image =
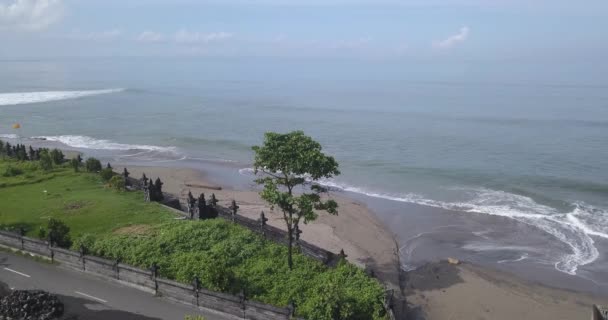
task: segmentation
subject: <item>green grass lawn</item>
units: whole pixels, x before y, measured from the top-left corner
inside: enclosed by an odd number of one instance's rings
[[[287,267],[287,247],[265,240],[250,230],[221,219],[198,221],[174,221],[175,214],[156,203],[145,203],[141,192],[119,192],[106,187],[98,174],[78,172],[67,166],[57,166],[49,171],[43,171],[36,162],[0,159],[0,229],[17,229],[23,225],[29,236],[37,237],[40,227],[46,227],[50,217],[58,219],[69,225],[74,248],[84,245],[91,254],[122,261],[145,269],[153,263],[159,264],[162,276],[189,284],[197,275],[205,288],[235,294],[245,291],[250,299],[284,307],[291,301],[295,302],[297,314],[311,320],[347,319],[351,320],[386,319],[383,304],[384,291],[381,284],[353,265],[342,261],[333,269],[299,253],[295,254],[293,271]]]
[[[19,162],[11,160],[0,160],[0,229],[7,229],[25,227],[29,236],[37,236],[38,231],[41,226],[46,226],[48,219],[52,217],[62,220],[70,227],[73,239],[82,234],[89,234],[96,235],[108,233],[125,226],[147,224],[155,224],[172,220],[174,216],[170,211],[155,203],[145,203],[141,192],[119,192],[106,188],[98,175],[84,172],[74,172],[73,168],[63,167],[56,167],[49,172],[44,172],[33,162]],[[24,171],[16,176],[3,176],[9,166]]]

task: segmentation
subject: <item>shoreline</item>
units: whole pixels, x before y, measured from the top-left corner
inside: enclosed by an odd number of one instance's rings
[[[301,226],[303,240],[329,251],[336,253],[343,249],[350,262],[364,269],[373,270],[374,276],[390,288],[400,292],[400,267],[396,237],[366,205],[344,196],[332,194],[331,197],[339,203],[338,215],[334,216],[324,213],[320,214],[317,220]],[[285,229],[284,223],[281,213],[276,210],[272,210],[259,196],[257,191],[251,190],[237,190],[228,185],[209,180],[204,171],[196,169],[152,166],[142,166],[114,163],[114,170],[120,173],[125,166],[129,172],[131,177],[139,178],[144,172],[148,178],[154,179],[159,176],[164,183],[163,191],[177,196],[183,202],[189,191],[196,197],[201,193],[205,193],[205,197],[209,198],[211,194],[215,194],[221,206],[229,206],[233,198],[239,206],[239,214],[252,219],[258,219],[262,210],[268,219],[268,224],[278,228]]]
[[[456,215],[452,212],[409,204],[406,211],[401,203],[386,203],[378,200],[384,210],[394,205],[394,213],[387,209],[377,213],[378,207],[371,202],[346,192],[333,192],[340,205],[339,216],[320,215],[318,220],[302,228],[302,239],[333,252],[344,249],[350,261],[362,267],[366,265],[372,265],[378,279],[397,291],[404,285],[404,294],[408,301],[410,314],[419,319],[487,319],[509,319],[515,317],[525,320],[551,317],[555,319],[571,319],[589,316],[592,303],[605,304],[607,295],[602,292],[592,292],[573,284],[581,282],[579,278],[561,274],[548,274],[541,268],[534,273],[529,272],[526,264],[515,264],[500,268],[469,256],[452,255],[456,250],[436,250],[449,243],[457,246],[470,239],[470,226],[486,226],[499,218],[506,234],[512,228],[520,228],[517,223],[507,219],[481,215]],[[165,184],[164,191],[175,194],[183,199],[190,189],[196,197],[201,191],[208,197],[214,192],[222,205],[226,205],[235,198],[240,207],[239,214],[258,219],[260,210],[264,210],[272,225],[282,227],[282,217],[270,211],[250,185],[238,187],[230,184],[230,179],[225,179],[216,172],[184,166],[174,162],[162,167],[155,163],[149,166],[144,163],[132,164],[101,156],[104,164],[108,159],[116,171],[121,172],[123,167],[127,167],[133,178],[139,178],[144,171],[149,178],[160,177]],[[443,229],[428,241],[413,246],[422,261],[433,261],[454,257],[468,262],[455,266],[442,274],[444,262],[430,262],[408,272],[401,272],[398,255],[394,252],[404,248],[410,237],[403,235],[420,230],[434,230],[444,227],[452,229]],[[436,280],[441,282],[438,288],[419,286],[412,279],[417,277],[431,283]],[[385,248],[395,248],[396,242],[400,242],[403,247],[391,251]],[[464,221],[468,224],[464,230],[457,230]],[[391,230],[401,230],[403,234],[395,235]],[[534,309],[540,306],[543,313],[535,313]],[[565,280],[560,287],[553,285]],[[401,276],[405,276],[407,281],[402,281]],[[471,301],[482,301],[472,305]],[[60,148],[66,151],[74,149]],[[539,241],[547,240],[541,237]],[[545,280],[554,277],[552,281]]]

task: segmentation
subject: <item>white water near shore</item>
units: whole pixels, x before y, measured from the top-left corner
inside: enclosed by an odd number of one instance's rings
[[[38,103],[62,100],[73,99],[97,95],[115,93],[124,91],[126,89],[120,88],[114,88],[112,89],[91,90],[73,91],[50,91],[26,92],[0,93],[0,106],[18,105],[23,104]]]
[[[571,212],[560,212],[554,208],[535,202],[532,198],[503,191],[480,188],[457,188],[471,196],[467,201],[455,202],[450,202],[435,200],[416,194],[394,195],[379,193],[343,183],[338,183],[333,180],[325,180],[320,183],[327,187],[376,198],[433,207],[460,212],[494,215],[509,218],[535,227],[552,236],[570,248],[571,252],[565,253],[555,259],[554,265],[557,270],[568,274],[575,275],[579,266],[586,265],[595,261],[600,256],[592,237],[599,237],[608,239],[608,211],[581,202],[573,203]],[[242,168],[239,172],[245,175],[253,175],[253,168]],[[525,254],[526,248],[518,248]],[[502,248],[493,248],[497,250]]]
[[[567,274],[576,275],[578,267],[594,262],[599,256],[593,237],[608,239],[608,211],[601,208],[597,208],[581,202],[571,204],[573,208],[571,212],[561,212],[554,208],[536,202],[532,198],[503,191],[480,188],[455,188],[470,196],[466,201],[450,202],[437,200],[417,194],[410,193],[401,195],[382,193],[341,182],[333,180],[325,180],[321,183],[328,187],[343,191],[350,192],[370,197],[438,208],[459,212],[494,215],[509,218],[532,226],[552,236],[567,246],[571,250],[555,258],[554,264],[556,269]],[[147,161],[160,161],[161,154],[166,158],[168,153],[171,157],[167,161],[177,161],[187,159],[196,159],[196,157],[189,157],[172,146],[160,146],[140,144],[129,144],[77,135],[61,135],[59,136],[40,136],[28,138],[39,140],[57,142],[73,148],[96,150],[109,150],[131,152],[120,157],[126,160],[130,158]],[[253,175],[253,169],[249,168],[239,169],[240,174],[248,176]],[[15,139],[20,137],[14,134],[4,134],[0,137]],[[520,250],[522,255],[526,255],[526,248]]]

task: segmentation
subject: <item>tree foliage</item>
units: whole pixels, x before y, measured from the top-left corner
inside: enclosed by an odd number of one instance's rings
[[[300,222],[307,223],[316,219],[318,211],[325,211],[331,214],[337,214],[337,203],[331,199],[323,200],[321,194],[328,190],[317,183],[318,180],[339,175],[338,164],[333,157],[325,155],[320,144],[299,130],[284,134],[269,132],[265,134],[263,145],[251,147],[255,153],[254,168],[256,174],[261,173],[262,177],[255,181],[264,186],[263,190],[260,194],[263,199],[281,210],[287,228],[289,240],[288,263],[291,269],[293,265],[292,258],[292,252],[294,233]],[[303,192],[296,193],[296,187]]]
[[[44,151],[40,153],[39,158],[40,166],[44,171],[48,171],[52,170],[53,166],[53,162],[51,157],[47,151],[46,150],[42,150]]]
[[[85,165],[87,172],[97,172],[101,171],[102,167],[101,163],[98,159],[91,157],[86,160]]]
[[[50,240],[54,245],[65,248],[69,248],[72,243],[69,233],[71,229],[62,221],[54,218],[50,218],[47,225],[47,233]]]
[[[194,278],[198,277],[203,288],[234,294],[244,291],[248,299],[285,307],[292,301],[296,304],[296,314],[306,319],[319,320],[351,319],[356,320],[385,319],[383,304],[383,288],[377,281],[367,276],[364,271],[348,263],[341,263],[332,269],[299,253],[294,254],[294,267],[291,271],[284,257],[287,251],[285,246],[266,241],[258,235],[242,227],[223,220],[212,220],[171,222],[156,226],[144,234],[111,234],[97,238],[92,245],[87,238],[88,247],[93,254],[110,259],[120,259],[123,263],[145,268],[156,262],[160,267],[160,276],[191,285]]]

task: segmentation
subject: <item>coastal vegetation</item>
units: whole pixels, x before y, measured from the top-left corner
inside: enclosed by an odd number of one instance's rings
[[[370,278],[361,270],[345,261],[340,261],[336,267],[328,267],[295,251],[291,253],[292,265],[285,258],[290,250],[286,247],[267,240],[243,227],[218,219],[195,221],[175,221],[173,213],[157,203],[144,201],[141,191],[125,192],[123,185],[117,189],[108,187],[111,180],[101,176],[101,165],[88,160],[83,165],[87,170],[74,169],[74,162],[64,160],[56,164],[50,155],[51,167],[43,169],[43,152],[37,161],[18,160],[3,153],[0,157],[0,173],[10,172],[0,178],[0,228],[23,232],[29,236],[47,239],[49,232],[61,240],[61,245],[77,249],[84,247],[89,254],[115,259],[142,268],[148,268],[153,264],[157,265],[161,276],[190,284],[197,276],[204,288],[235,294],[244,293],[247,298],[279,306],[295,305],[297,315],[309,319],[386,319],[383,301],[385,289],[374,279]],[[159,179],[155,183],[160,191],[162,183]]]
[[[316,219],[319,212],[324,211],[331,214],[337,214],[337,204],[333,199],[322,200],[321,194],[328,190],[315,182],[321,179],[339,175],[338,164],[333,157],[325,155],[320,144],[300,131],[294,131],[286,134],[282,134],[271,132],[265,133],[263,145],[252,148],[255,153],[254,164],[254,170],[256,174],[261,173],[262,177],[256,180],[258,184],[263,185],[263,190],[260,194],[262,198],[282,211],[288,234],[288,265],[291,270],[293,266],[293,239],[299,239],[301,231],[299,227],[300,222],[307,223]],[[297,188],[305,191],[297,193],[293,192]]]

